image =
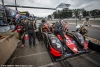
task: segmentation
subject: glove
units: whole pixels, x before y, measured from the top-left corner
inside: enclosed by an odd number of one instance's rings
[[[34,30],[35,33],[37,30]]]
[[[12,32],[15,32],[15,30],[12,30]]]

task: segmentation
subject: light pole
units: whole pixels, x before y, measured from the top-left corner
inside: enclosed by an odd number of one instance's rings
[[[15,1],[15,7],[16,5],[17,5],[16,0]],[[16,10],[17,11],[18,11],[16,6],[15,8]]]
[[[78,12],[79,11],[75,10],[75,14],[76,22],[76,27],[77,25],[77,18]]]

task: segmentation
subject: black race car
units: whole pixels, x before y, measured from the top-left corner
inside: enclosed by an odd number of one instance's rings
[[[43,31],[43,39],[47,49],[53,61],[56,61],[64,59],[68,57],[69,57],[80,54],[86,52],[88,52],[88,44],[81,34],[78,32],[72,32],[66,31],[68,32],[63,32],[66,39],[63,39],[61,35],[58,33],[57,36],[53,33],[49,31],[50,32],[45,31],[44,33]],[[49,28],[47,26],[46,24],[46,28]]]

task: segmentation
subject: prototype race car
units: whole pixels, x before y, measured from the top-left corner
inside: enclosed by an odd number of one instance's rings
[[[70,31],[64,32],[63,30],[63,33],[66,39],[63,39],[61,35],[58,33],[57,36],[53,33],[51,32],[46,32],[48,31],[44,32],[43,33],[43,39],[47,49],[53,61],[56,61],[61,60],[68,57],[79,54],[86,52],[88,52],[88,44],[84,39],[82,35],[78,32],[68,32]],[[46,28],[48,28],[47,25],[46,26],[45,24]]]
[[[63,40],[61,36],[58,34],[56,37],[53,33],[49,32],[50,33],[47,32],[45,33],[44,34],[44,42],[49,53],[52,58],[53,61],[57,60],[55,61],[59,60],[64,59],[64,58],[72,56],[78,54],[85,52],[89,51],[88,50],[88,44],[80,34],[76,33],[74,34],[79,35],[77,37],[73,34],[70,33],[64,36],[66,37],[65,43],[67,44],[62,43],[63,41],[61,40]]]

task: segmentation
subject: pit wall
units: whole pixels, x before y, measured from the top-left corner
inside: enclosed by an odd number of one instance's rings
[[[4,65],[6,62],[10,57],[13,53],[16,48],[18,43],[18,39],[16,37],[16,33],[12,33],[8,34],[5,34],[6,38],[0,40],[0,65]]]

